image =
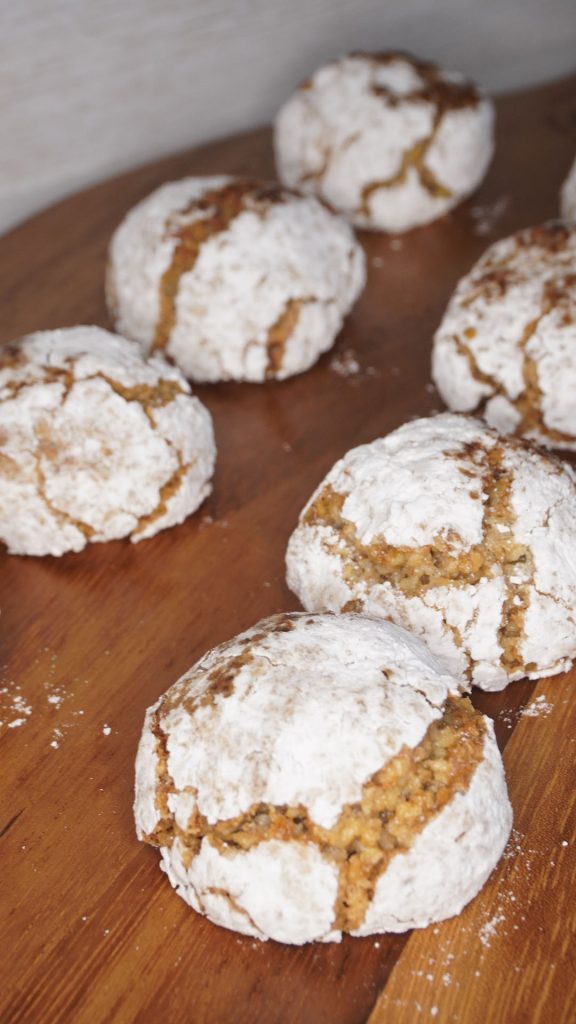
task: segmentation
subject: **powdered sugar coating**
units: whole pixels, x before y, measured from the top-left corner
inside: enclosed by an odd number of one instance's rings
[[[479,186],[493,153],[493,105],[465,77],[401,53],[352,54],[323,66],[295,92],[279,112],[275,124],[275,149],[279,178],[289,186],[317,194],[346,215],[356,226],[400,232],[431,221],[443,215]]]
[[[225,855],[204,838],[200,851],[186,870],[178,840],[170,848],[162,848],[162,866],[178,894],[198,912],[205,914],[215,924],[264,940],[270,938],[283,943],[300,944],[310,941],[340,941],[341,933],[333,928],[334,906],[337,897],[338,875],[335,866],[327,861],[316,845],[270,840],[237,855]]]
[[[260,183],[220,176],[188,179],[163,186],[129,212],[111,240],[107,288],[109,305],[118,329],[148,350],[162,347],[191,379],[204,381],[281,379],[308,369],[332,344],[345,318],[365,284],[365,263],[363,253],[348,225],[311,197],[303,197]]]
[[[360,799],[363,784],[404,747],[416,747],[431,723],[441,717],[448,693],[457,691],[458,680],[450,676],[418,640],[391,624],[350,615],[334,617],[293,614],[271,618],[212,652],[189,671],[148,711],[137,757],[135,815],[140,839],[164,828],[166,812],[158,798],[159,778],[168,779],[168,810],[182,830],[198,811],[215,826],[256,806],[302,806],[313,821],[330,828],[345,806]],[[341,934],[334,924],[339,872],[316,844],[271,838],[249,848],[223,847],[205,835],[193,856],[176,834],[172,842],[162,843],[162,865],[175,889],[191,906],[217,923],[248,935],[291,943],[338,940]],[[469,791],[455,796],[420,833],[412,851],[397,853],[386,869],[384,879],[396,859],[409,858],[402,888],[415,864],[422,873],[420,926],[455,912],[477,892],[501,853],[510,825],[510,810],[493,730],[487,729],[482,762],[473,775]],[[470,865],[457,865],[454,885],[442,874],[441,893],[428,894],[425,880],[439,875],[438,859],[444,828],[451,837],[465,833],[452,856],[452,865],[463,850]],[[378,910],[370,909],[360,933],[401,929],[394,922],[402,900],[378,896]],[[412,896],[409,892],[404,927],[412,927]],[[433,828],[430,859],[426,858],[426,835]],[[466,842],[468,833],[484,835],[482,843]],[[158,741],[166,757],[161,766]]]
[[[81,550],[87,543],[129,536],[134,542],[183,521],[209,493],[215,453],[211,419],[206,409],[191,395],[189,386],[182,374],[160,357],[145,360],[138,345],[95,327],[78,327],[32,334],[0,351],[0,536],[11,553],[41,555]]]
[[[298,615],[287,617],[288,631],[265,630],[258,626],[208,655],[180,679],[160,703],[160,725],[167,738],[168,770],[178,793],[186,795],[194,789],[198,808],[210,823],[240,815],[257,802],[295,805],[304,803],[314,821],[329,829],[345,804],[358,799],[364,781],[406,745],[415,746],[440,712],[449,688],[458,686],[420,642],[393,625],[350,616],[343,617]],[[250,660],[235,671],[233,692],[225,698],[190,712],[190,703],[205,691],[209,675],[249,650]],[[383,667],[393,675],[393,684],[382,678]],[[142,792],[149,792],[149,784],[143,784]],[[361,733],[362,745],[354,740]]]
[[[576,159],[575,159],[566,178],[562,184],[560,196],[560,209],[561,215],[565,220],[576,221]]]
[[[287,550],[287,583],[309,611],[339,611],[350,608],[393,620],[423,638],[455,675],[466,674],[470,681],[487,690],[497,690],[523,675],[535,678],[568,669],[576,653],[575,611],[576,607],[576,478],[572,470],[530,446],[507,440],[477,421],[459,415],[445,414],[408,424],[384,438],[351,451],[333,467],[304,508]],[[327,489],[341,505],[341,524],[314,508]],[[453,568],[459,558],[463,569]]]
[[[550,447],[576,450],[576,405],[573,399],[576,387],[576,227],[553,223],[522,231],[493,244],[457,286],[434,340],[432,375],[439,392],[450,409],[461,412],[480,412],[491,425],[509,433],[531,437]]]

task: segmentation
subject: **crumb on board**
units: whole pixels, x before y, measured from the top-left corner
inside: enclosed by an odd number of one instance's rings
[[[552,712],[554,705],[547,701],[545,695],[542,694],[520,711],[520,717],[546,717]]]
[[[470,213],[472,220],[472,229],[474,234],[481,237],[490,234],[494,229],[498,221],[506,211],[510,201],[508,196],[502,196],[491,202],[483,204],[477,204],[470,209]]]
[[[480,941],[484,947],[490,947],[492,939],[497,933],[500,924],[505,921],[505,915],[502,913],[496,913],[481,927],[479,934]]]
[[[354,375],[359,373],[361,368],[355,354],[352,349],[348,349],[343,352],[335,354],[330,362],[330,369],[339,376],[346,377]]]
[[[340,378],[347,380],[352,384],[356,384],[369,378],[379,377],[379,370],[373,366],[362,366],[358,358],[357,354],[351,347],[341,352],[337,352],[331,359],[329,365],[329,369]]]

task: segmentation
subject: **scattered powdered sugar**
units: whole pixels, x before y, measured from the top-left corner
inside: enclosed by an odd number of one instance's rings
[[[547,701],[545,695],[540,695],[535,700],[520,711],[520,717],[545,717],[549,716],[555,706]]]
[[[505,921],[505,915],[502,913],[497,913],[483,925],[479,933],[479,939],[483,946],[488,947],[490,946],[492,937],[496,935],[499,924]]]
[[[516,879],[522,878],[522,891],[538,893],[537,877],[553,851],[569,846],[568,839],[553,839],[540,847],[531,846],[528,837],[513,828],[498,873],[489,884],[493,894],[479,914],[472,914],[473,925],[469,924],[465,911],[455,929],[450,921],[446,922],[446,932],[442,925],[433,928],[434,942],[434,956],[420,957],[418,965],[410,973],[418,982],[419,990],[423,995],[427,992],[437,999],[443,987],[450,987],[459,993],[469,989],[471,976],[489,981],[487,970],[491,968],[496,946],[506,940],[507,953],[511,958],[509,973],[520,974],[526,969],[526,954],[520,938],[531,911],[529,897],[528,902],[514,891],[517,884]],[[426,1010],[418,1001],[393,997],[386,1006],[410,1007],[414,1017]],[[446,1020],[460,1020],[459,1015],[449,1015]],[[428,1011],[431,1016],[436,1016],[434,1003]],[[556,963],[551,962],[547,965],[551,971],[556,968]],[[437,1012],[442,1015],[443,1009],[440,1005]],[[468,940],[462,943],[463,935]]]
[[[34,714],[43,716],[48,725],[48,747],[53,750],[59,749],[67,732],[79,723],[85,713],[84,709],[69,706],[75,701],[78,685],[87,685],[89,680],[75,677],[70,681],[54,680],[57,669],[58,655],[45,646],[39,650],[39,657],[32,660],[27,678],[27,693],[23,687],[8,675],[8,665],[0,666],[0,731],[19,728],[27,724]]]
[[[50,743],[50,747],[54,749],[58,749],[60,745],[60,741],[63,736],[63,732],[60,728],[56,727],[53,732],[53,737]]]
[[[332,358],[329,364],[330,370],[338,376],[345,379],[355,378],[351,383],[356,383],[363,379],[379,376],[379,372],[374,366],[362,367],[353,349],[347,349],[342,352],[336,353]]]
[[[32,713],[33,707],[23,695],[20,686],[12,681],[0,688],[0,713],[2,717],[0,720],[0,726],[5,725],[11,729],[18,728],[25,724]]]
[[[502,196],[492,202],[480,205],[476,205],[471,208],[470,213],[472,220],[472,231],[478,236],[485,236],[491,233],[499,220],[508,208],[510,200],[507,196]]]
[[[112,732],[112,727],[105,723],[102,729],[102,734],[105,736],[109,736]]]
[[[330,369],[339,376],[346,377],[358,373],[361,368],[359,363],[355,355],[352,350],[348,349],[341,353],[337,353],[330,361]]]

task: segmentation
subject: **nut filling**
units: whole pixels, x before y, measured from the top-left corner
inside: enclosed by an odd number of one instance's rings
[[[380,876],[387,868],[392,857],[409,849],[423,828],[458,794],[467,791],[475,770],[482,759],[486,729],[483,716],[476,712],[467,698],[450,696],[445,703],[441,717],[432,723],[420,743],[413,749],[406,747],[363,784],[360,801],[345,805],[333,827],[326,830],[311,820],[305,807],[257,803],[239,817],[212,824],[195,809],[185,830],[179,827],[169,809],[169,797],[175,790],[169,771],[165,737],[160,724],[161,708],[155,715],[152,728],[156,738],[157,770],[156,805],[161,818],[153,832],[144,840],[157,847],[171,846],[175,839],[179,841],[185,866],[189,867],[204,838],[226,855],[249,850],[264,841],[315,843],[325,858],[337,867],[339,880],[333,927],[347,932],[360,927]]]
[[[337,492],[328,484],[305,513],[303,519],[304,524],[329,526],[338,534],[335,542],[325,541],[326,547],[343,559],[343,578],[358,595],[342,611],[362,610],[362,591],[366,586],[388,583],[411,599],[433,588],[474,586],[483,579],[503,576],[506,588],[499,639],[502,649],[500,664],[509,672],[533,670],[533,664],[524,665],[521,650],[524,633],[524,619],[534,578],[534,564],[530,549],[514,540],[513,527],[515,518],[511,503],[512,474],[504,465],[504,449],[498,445],[488,449],[479,444],[470,444],[452,454],[454,458],[464,462],[459,472],[475,480],[476,474],[465,463],[473,462],[483,471],[478,486],[484,496],[483,535],[481,542],[463,551],[460,537],[451,531],[435,537],[432,544],[421,547],[392,546],[379,539],[365,545],[359,542],[355,526],[343,516],[342,511],[347,496]],[[451,626],[455,642],[462,648],[462,640],[458,630]],[[469,655],[469,674],[472,667]]]

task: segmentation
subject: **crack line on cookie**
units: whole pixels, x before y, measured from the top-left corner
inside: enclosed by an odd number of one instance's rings
[[[283,311],[272,326],[268,330],[265,344],[267,349],[268,357],[265,373],[266,380],[275,379],[282,368],[284,359],[286,346],[299,321],[303,300],[289,299],[286,303]]]
[[[452,196],[451,190],[441,184],[433,173],[425,164],[425,157],[435,138],[439,126],[435,124],[430,135],[418,141],[403,153],[400,166],[397,172],[388,178],[370,182],[362,188],[360,204],[356,207],[356,213],[366,217],[370,217],[370,199],[375,192],[385,189],[391,189],[404,184],[411,169],[415,170],[424,189],[434,198],[448,198]]]
[[[176,302],[182,276],[193,269],[204,243],[227,230],[231,224],[241,213],[250,210],[262,216],[271,205],[282,200],[289,191],[274,185],[267,185],[252,179],[240,179],[222,187],[210,190],[191,202],[181,211],[167,221],[167,236],[175,239],[175,246],[170,264],[162,276],[159,285],[159,314],[151,347],[151,351],[166,350],[176,322]],[[187,223],[183,219],[192,214],[204,214]]]
[[[210,886],[204,891],[220,897],[224,899],[232,910],[245,917],[253,929],[261,936],[262,932],[250,914],[228,891],[223,888],[214,886]]]
[[[84,537],[88,541],[92,540],[96,534],[96,530],[88,524],[75,518],[70,514],[53,504],[48,497],[46,493],[46,488],[47,484],[41,464],[37,455],[32,452],[35,463],[35,469],[36,483],[39,496],[47,509],[54,517],[60,525],[70,525],[77,529]]]
[[[509,676],[525,674],[529,666],[524,665],[520,651],[525,632],[525,616],[530,600],[530,590],[534,575],[534,563],[530,548],[514,540],[513,528],[516,519],[511,503],[513,473],[503,465],[504,450],[497,444],[489,450],[480,445],[465,446],[465,454],[474,458],[477,452],[485,467],[483,489],[487,496],[484,504],[482,528],[483,532],[482,545],[492,556],[492,576],[498,567],[501,571],[506,593],[502,607],[498,637],[501,649],[500,664]]]
[[[43,378],[30,377],[16,382],[6,382],[1,388],[9,392],[2,400],[12,400],[23,390],[37,386],[56,384],[62,384],[61,404],[63,405],[76,385],[96,380],[102,380],[117,394],[128,402],[136,402],[141,405],[153,427],[157,426],[151,415],[150,410],[168,405],[180,395],[190,395],[177,381],[161,378],[154,384],[123,385],[102,371],[82,377],[76,377],[68,364],[61,367],[48,366],[43,368]],[[0,368],[4,365],[0,356]]]
[[[159,489],[157,504],[151,512],[138,517],[136,526],[131,532],[131,538],[136,539],[151,525],[167,513],[170,500],[180,491],[183,482],[196,460],[186,463],[181,462],[179,454],[175,451],[178,461],[178,466],[166,481]]]

